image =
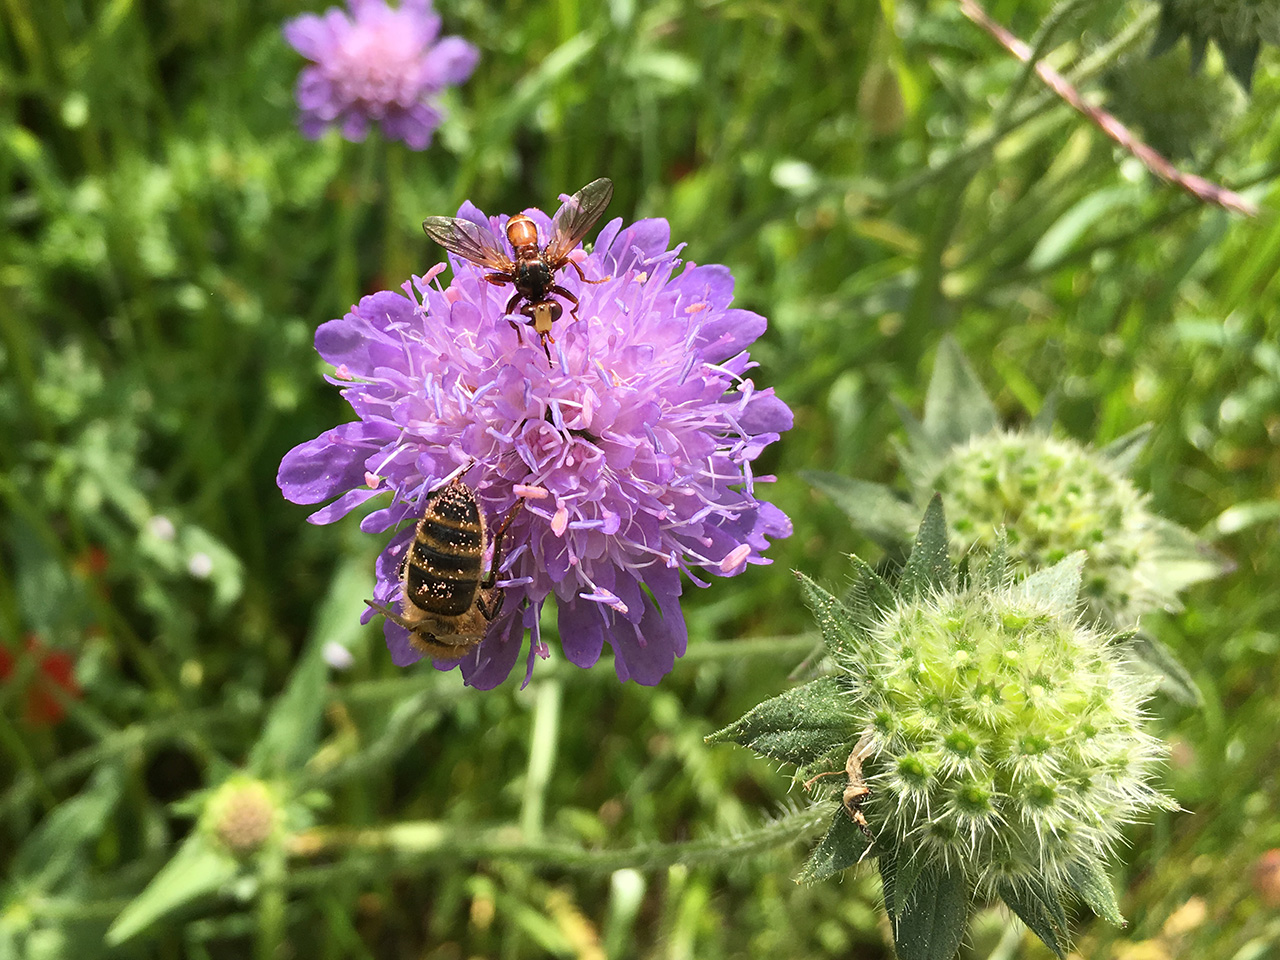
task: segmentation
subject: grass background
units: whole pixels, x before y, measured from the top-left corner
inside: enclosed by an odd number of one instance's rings
[[[4,0],[0,21],[0,642],[16,654],[27,636],[74,656],[82,694],[52,728],[23,720],[31,660],[0,686],[0,951],[23,957],[889,957],[872,870],[807,889],[791,882],[805,848],[770,832],[769,820],[799,798],[783,773],[735,748],[704,746],[702,737],[782,688],[813,642],[789,567],[839,584],[848,552],[879,556],[797,473],[818,468],[885,482],[897,476],[895,398],[918,411],[933,352],[945,332],[960,340],[1011,423],[1025,420],[1054,395],[1063,433],[1102,444],[1147,421],[1156,432],[1136,475],[1161,513],[1208,536],[1237,563],[1234,574],[1190,591],[1187,611],[1146,623],[1189,666],[1205,697],[1201,710],[1156,700],[1154,725],[1174,746],[1164,786],[1186,809],[1132,828],[1116,878],[1129,928],[1082,922],[1075,948],[1082,957],[1262,958],[1280,944],[1280,915],[1250,883],[1258,855],[1278,845],[1280,368],[1277,75],[1274,51],[1265,51],[1250,99],[1210,61],[1191,79],[1186,45],[1148,62],[1157,9],[1151,2],[993,2],[991,15],[1042,46],[1067,75],[1190,169],[1245,190],[1265,211],[1253,221],[1207,208],[1157,181],[1051,96],[949,2],[816,3],[716,0],[501,2],[440,0],[447,29],[479,45],[483,58],[429,152],[297,135],[290,89],[302,62],[281,40],[279,23],[311,7],[281,0]],[[469,198],[490,213],[542,205],[600,175],[616,182],[609,217],[666,216],[690,260],[728,264],[737,278],[737,303],[771,318],[753,356],[797,420],[761,466],[796,533],[770,550],[775,564],[688,594],[691,653],[657,689],[618,685],[608,659],[589,671],[543,662],[528,689],[464,690],[457,675],[391,666],[378,628],[357,625],[378,545],[348,520],[317,529],[274,486],[281,455],[350,416],[310,345],[314,329],[366,292],[395,286],[439,259],[417,225]],[[128,941],[108,948],[103,933],[192,833],[204,792],[241,767],[279,783],[295,825],[324,828],[314,848],[234,868],[204,864],[200,890],[141,917]],[[975,917],[965,956],[1047,956],[991,911]],[[328,640],[349,646],[355,665],[332,673],[318,655]]]

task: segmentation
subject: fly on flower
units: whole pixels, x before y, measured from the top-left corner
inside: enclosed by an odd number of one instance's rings
[[[561,317],[563,309],[552,293],[572,303],[570,314],[576,321],[579,302],[574,294],[555,282],[555,273],[567,265],[572,266],[584,283],[599,284],[611,278],[588,281],[581,267],[569,257],[607,207],[613,192],[612,180],[602,177],[586,185],[566,201],[553,216],[550,236],[544,245],[539,246],[537,224],[522,213],[511,217],[506,224],[506,237],[514,251],[514,259],[507,254],[498,238],[489,230],[469,220],[446,217],[430,217],[422,223],[427,235],[449,251],[473,263],[497,272],[483,275],[483,280],[496,285],[513,284],[516,291],[507,303],[505,314],[512,314],[521,300],[525,301],[519,312],[532,323],[550,363],[551,356],[548,344],[556,342],[551,333],[553,322]]]
[[[416,526],[413,540],[400,564],[403,595],[402,614],[383,604],[367,600],[369,605],[409,632],[409,643],[421,653],[444,660],[457,660],[481,642],[490,624],[501,611],[504,595],[495,585],[502,556],[501,543],[506,530],[524,501],[518,499],[490,541],[484,514],[471,488],[458,478],[429,495],[423,517]],[[488,575],[482,575],[483,555],[489,547],[493,551]]]

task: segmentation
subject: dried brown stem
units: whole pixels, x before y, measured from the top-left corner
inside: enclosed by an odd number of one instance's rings
[[[1063,75],[1041,59],[1034,63],[1035,72],[1053,92],[1088,119],[1106,135],[1138,159],[1152,174],[1183,189],[1203,202],[1210,203],[1250,216],[1258,215],[1257,207],[1241,195],[1198,176],[1180,171],[1167,159],[1136,136],[1113,115],[1088,103]],[[985,30],[1020,61],[1030,63],[1032,56],[1031,48],[991,18],[976,0],[960,0],[961,11],[972,21]]]

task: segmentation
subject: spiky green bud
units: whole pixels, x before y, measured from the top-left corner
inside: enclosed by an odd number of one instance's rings
[[[800,879],[818,881],[868,856],[878,857],[900,956],[945,956],[959,947],[969,904],[1001,898],[1060,956],[1066,941],[1064,900],[1081,899],[1110,920],[1119,918],[1101,867],[1117,843],[1121,827],[1153,808],[1172,806],[1150,784],[1162,747],[1144,728],[1143,704],[1153,684],[1133,669],[1113,637],[1077,616],[1077,599],[1085,557],[1079,551],[1019,581],[1012,578],[1003,542],[995,542],[981,574],[958,575],[951,566],[941,500],[934,498],[896,588],[856,561],[857,584],[845,603],[802,577],[806,599],[815,612],[837,672],[766,702],[712,738],[742,743],[770,757],[795,763],[810,788],[825,783],[837,801],[830,829]]]
[[[1218,47],[1229,70],[1248,92],[1261,44],[1280,44],[1280,7],[1272,0],[1162,0],[1160,30],[1152,49],[1152,56],[1158,56],[1174,45],[1184,34],[1190,39],[1192,71],[1197,70],[1208,45],[1211,41]]]

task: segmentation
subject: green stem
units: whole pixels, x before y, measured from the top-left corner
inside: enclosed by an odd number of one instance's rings
[[[519,830],[511,826],[480,829],[470,825],[461,829],[435,821],[407,822],[369,829],[330,827],[314,828],[292,837],[289,844],[291,853],[298,859],[327,858],[338,852],[364,852],[376,855],[373,868],[406,867],[438,861],[496,859],[598,873],[622,869],[659,870],[679,863],[687,866],[733,862],[812,836],[830,821],[829,804],[802,808],[745,833],[715,836],[695,841],[641,844],[623,849],[589,849],[570,844],[532,843],[522,838]],[[305,887],[318,879],[327,883],[327,868],[295,867],[289,874],[291,882]]]
[[[557,747],[562,689],[562,682],[554,677],[540,682],[535,703],[530,745],[530,754],[525,782],[520,822],[523,835],[530,843],[542,840],[546,793],[550,782]]]

